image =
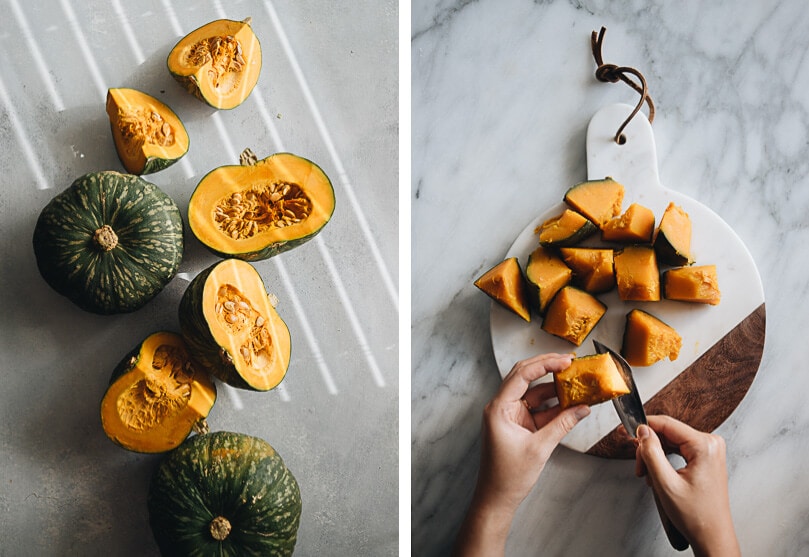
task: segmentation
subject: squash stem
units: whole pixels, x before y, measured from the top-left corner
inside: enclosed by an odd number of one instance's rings
[[[258,158],[252,150],[248,147],[240,154],[240,164],[243,166],[252,166],[258,163]]]
[[[206,419],[203,417],[194,422],[192,427],[192,431],[197,434],[201,435],[205,434],[209,432],[209,427]]]
[[[211,536],[218,541],[222,541],[226,539],[232,528],[230,522],[224,516],[217,516],[209,524]]]
[[[106,252],[110,251],[116,247],[118,243],[118,238],[111,226],[105,224],[95,231],[93,238],[95,242],[102,250]]]

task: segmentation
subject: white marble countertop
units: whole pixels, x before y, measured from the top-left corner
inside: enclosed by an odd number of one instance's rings
[[[448,0],[412,3],[412,113],[412,340],[411,421],[412,495],[411,538],[413,555],[446,555],[469,502],[478,467],[481,411],[500,383],[489,330],[490,300],[471,283],[501,259],[524,227],[546,209],[559,203],[567,187],[587,178],[585,135],[590,118],[606,104],[635,102],[638,96],[625,85],[597,82],[589,34],[605,25],[604,62],[636,67],[645,75],[657,110],[653,125],[661,183],[712,209],[733,229],[752,255],[763,283],[767,314],[766,344],[757,376],[740,404],[716,431],[727,439],[731,506],[744,555],[804,555],[809,549],[804,531],[809,507],[809,476],[806,472],[809,380],[802,357],[803,333],[809,321],[803,310],[808,283],[803,254],[809,233],[806,149],[809,144],[809,37],[805,32],[809,17],[803,2],[790,0],[771,5],[754,1],[706,3],[658,2],[531,2],[524,0],[468,2]],[[517,515],[507,546],[508,556],[676,555],[664,536],[649,489],[635,477],[631,461],[601,459],[560,446]]]
[[[338,204],[331,221],[313,241],[272,259],[255,263],[292,333],[292,361],[282,386],[268,393],[240,391],[218,383],[219,396],[208,420],[211,429],[237,431],[263,438],[276,448],[300,483],[304,508],[296,553],[303,555],[395,555],[398,550],[398,78],[398,3],[366,1],[338,5],[324,0],[145,1],[2,0],[0,23],[0,111],[2,190],[0,201],[2,319],[0,349],[0,555],[157,555],[146,511],[147,483],[160,457],[127,452],[105,438],[98,409],[115,364],[145,336],[158,329],[179,330],[177,304],[191,277],[217,260],[186,230],[186,251],[178,276],[147,306],[129,315],[99,316],[83,312],[48,287],[37,272],[31,241],[36,217],[48,201],[86,171],[122,170],[114,149],[104,105],[107,87],[136,87],[166,102],[183,120],[192,141],[188,155],[176,165],[146,177],[175,199],[185,219],[189,195],[202,177],[216,166],[237,163],[240,151],[249,146],[261,157],[286,150],[316,161],[332,179]],[[262,45],[263,65],[258,85],[244,104],[230,111],[214,111],[185,92],[166,70],[166,56],[181,36],[216,18],[249,18]]]

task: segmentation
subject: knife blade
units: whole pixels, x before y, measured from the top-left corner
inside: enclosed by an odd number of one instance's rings
[[[597,354],[609,354],[625,381],[630,392],[611,400],[627,432],[632,438],[636,438],[638,426],[642,424],[647,425],[648,423],[641,398],[634,380],[631,367],[622,356],[598,341],[593,340]],[[653,488],[655,503],[665,532],[672,547],[679,551],[683,551],[689,547],[689,542],[671,521],[663,508],[657,493]]]
[[[593,340],[597,354],[608,354],[611,356],[631,392],[612,399],[612,402],[627,433],[635,439],[638,426],[642,424],[645,425],[648,423],[640,396],[634,380],[631,368],[622,356],[598,341]]]

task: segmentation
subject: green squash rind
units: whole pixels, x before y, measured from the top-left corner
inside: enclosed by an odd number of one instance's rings
[[[689,254],[685,254],[673,246],[664,232],[659,232],[656,236],[653,244],[653,248],[660,263],[662,263],[677,267],[682,266],[691,266],[696,261]]]
[[[221,349],[211,333],[203,313],[202,298],[206,280],[216,265],[215,264],[202,271],[193,279],[184,292],[179,305],[179,317],[181,333],[196,361],[212,375],[236,387],[248,389],[250,388],[234,367],[232,361],[228,362]]]
[[[592,221],[582,215],[584,221],[581,226],[568,236],[562,239],[554,241],[539,241],[540,245],[547,247],[567,247],[576,246],[596,233],[599,229]]]
[[[222,252],[212,249],[209,245],[204,246],[213,254],[223,259],[232,258],[240,259],[244,261],[253,262],[267,259],[290,250],[303,244],[316,236],[323,228],[322,227],[310,235],[300,237],[286,241],[273,243],[260,250],[241,253],[230,253]]]
[[[302,506],[298,483],[278,453],[264,440],[244,434],[219,431],[191,437],[167,455],[153,475],[150,483],[147,502],[152,532],[163,555],[236,555],[291,556],[296,544]],[[223,541],[215,541],[210,533],[209,523],[218,516],[223,516],[231,523],[232,531]]]
[[[145,339],[137,344],[134,348],[121,359],[114,369],[108,384],[111,385],[117,380],[129,372],[136,366],[140,359],[141,353],[141,349],[145,340]]]
[[[183,222],[179,209],[173,200],[156,186],[138,176],[109,171],[81,175],[67,189],[53,198],[40,213],[33,235],[33,245],[39,271],[49,285],[84,310],[100,314],[126,313],[139,309],[158,294],[177,273],[183,254]],[[110,225],[118,237],[118,247],[106,252],[94,246],[93,235],[104,224]]]
[[[145,175],[155,173],[165,169],[171,166],[180,160],[186,153],[183,153],[183,155],[174,159],[167,159],[155,157],[148,158],[141,174]]]

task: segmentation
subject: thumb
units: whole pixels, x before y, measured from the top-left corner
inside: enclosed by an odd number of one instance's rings
[[[546,442],[550,442],[554,446],[558,445],[561,441],[579,422],[590,414],[590,408],[586,405],[581,405],[568,408],[562,411],[549,422],[544,427],[537,431]]]
[[[651,428],[646,425],[639,425],[637,432],[639,444],[637,451],[638,455],[640,456],[653,483],[666,487],[676,480],[677,474],[666,457],[658,436]]]

